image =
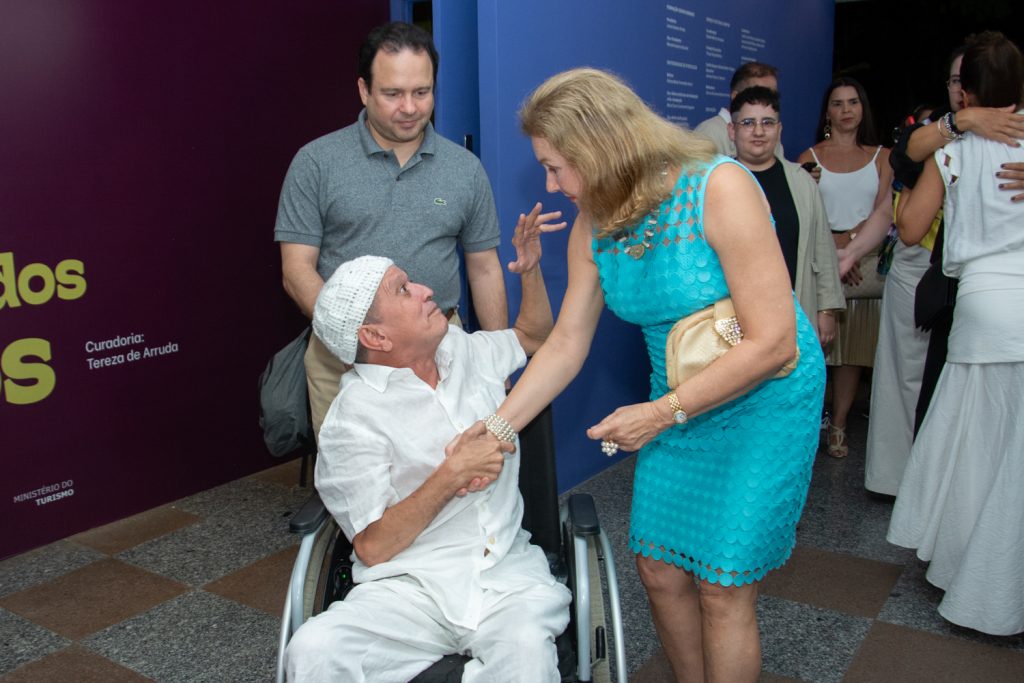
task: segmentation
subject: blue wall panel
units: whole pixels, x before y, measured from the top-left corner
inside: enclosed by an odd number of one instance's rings
[[[780,4],[749,0],[676,2],[637,0],[627,3],[614,0],[516,0],[480,0],[473,11],[463,2],[435,0],[435,31],[443,63],[471,56],[442,26],[455,11],[477,12],[478,30],[480,140],[478,148],[493,185],[505,237],[500,251],[503,262],[513,257],[510,239],[517,215],[541,199],[547,208],[561,208],[571,222],[576,208],[563,197],[545,194],[543,172],[533,158],[529,142],[518,130],[516,113],[524,97],[547,77],[565,69],[584,65],[610,69],[623,77],[660,113],[685,125],[694,125],[727,104],[732,70],[742,61],[765,61],[781,68],[780,89],[783,94],[784,143],[791,159],[812,143],[821,91],[830,79],[834,14],[833,0],[794,0]],[[586,438],[584,431],[618,406],[647,399],[649,366],[639,331],[605,313],[583,372],[555,404],[560,487],[565,490],[609,465],[597,445]],[[556,311],[566,286],[565,233],[546,236],[544,266]],[[512,311],[517,309],[519,297],[517,277],[508,278]],[[446,131],[445,108],[438,103],[438,127]]]

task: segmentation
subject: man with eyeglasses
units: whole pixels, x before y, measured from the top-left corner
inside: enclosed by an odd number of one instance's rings
[[[761,186],[769,203],[776,225],[776,232],[798,301],[817,332],[823,348],[831,342],[835,334],[834,311],[846,309],[839,276],[838,263],[822,199],[815,180],[798,165],[777,156],[782,128],[778,93],[766,87],[755,86],[743,90],[734,97],[730,106],[731,122],[728,126],[728,134],[736,149],[736,159],[753,174]]]
[[[733,74],[730,84],[730,101],[736,98],[737,94],[750,87],[762,86],[778,93],[778,70],[774,66],[759,62],[749,62],[740,66]],[[728,132],[728,127],[731,123],[730,110],[724,106],[716,115],[702,122],[694,128],[694,132],[712,141],[721,155],[736,157],[736,148]],[[778,142],[775,153],[778,158],[784,159],[782,144]]]

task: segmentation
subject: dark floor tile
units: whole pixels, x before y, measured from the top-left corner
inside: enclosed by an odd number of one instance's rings
[[[630,683],[675,683],[668,661],[663,651],[659,648],[651,658],[641,666],[639,670],[629,678]],[[758,679],[759,683],[804,683],[799,679],[795,679],[762,671]]]
[[[801,679],[792,678],[762,671],[759,677],[759,683],[806,683]]]
[[[919,681],[931,683],[962,683],[966,681],[983,681],[987,683],[1018,683],[1024,679],[1024,654],[1010,650],[933,634],[876,621],[847,673],[845,681],[849,683],[888,681]]]
[[[0,607],[0,676],[32,661],[41,658],[70,645],[68,640]]]
[[[195,515],[171,506],[163,506],[72,536],[68,540],[109,555],[114,555],[145,542],[165,535],[173,531],[197,522],[200,518]]]
[[[3,678],[4,683],[44,683],[54,681],[72,681],[76,683],[144,683],[152,680],[78,646],[73,646],[27,664],[10,673]]]
[[[201,591],[193,591],[85,639],[81,644],[93,651],[162,683],[246,683],[272,680],[275,668],[279,619],[224,598]]]
[[[853,659],[872,622],[868,619],[810,606],[763,594],[758,600],[758,618],[761,635],[763,671],[779,676],[819,683],[838,683]]]
[[[103,558],[102,554],[66,541],[59,541],[7,559],[0,562],[0,597],[26,589],[30,587],[53,579]]]
[[[640,666],[640,667],[629,679],[629,683],[675,683],[668,661],[663,650],[659,647],[650,658]]]
[[[206,518],[197,523],[131,549],[119,555],[120,558],[151,571],[197,587],[236,571],[273,553],[298,543],[297,536],[288,532],[287,519],[243,515],[233,516],[221,514]]]
[[[287,518],[307,499],[311,491],[297,487],[289,488],[249,478],[243,478],[181,499],[174,503],[175,507],[206,518],[215,517],[230,517],[240,519],[250,518],[264,520]]]
[[[103,559],[61,577],[0,599],[0,606],[68,638],[78,639],[138,614],[187,590],[182,584],[148,572],[115,559]]]
[[[797,546],[786,565],[770,573],[765,580],[761,589],[761,593],[862,617],[875,618],[888,598],[903,569],[900,565],[873,561],[845,554]]]
[[[289,488],[247,479],[241,479],[178,501],[174,506],[203,517],[201,521],[125,551],[120,558],[159,574],[196,586],[204,585],[298,542],[298,538],[289,532],[288,520],[310,496],[308,491],[297,487]]]
[[[283,612],[286,593],[294,561],[297,554],[297,546],[293,546],[265,558],[204,586],[204,590],[214,593],[277,616]]]
[[[878,617],[880,621],[926,631],[938,635],[950,636],[996,647],[1014,650],[1024,653],[1024,634],[1009,636],[994,636],[959,626],[947,621],[938,613],[937,608],[945,592],[932,585],[926,578],[927,563],[916,558],[907,564]]]
[[[302,463],[302,458],[297,458],[251,475],[248,479],[275,484],[286,487],[299,487]],[[313,470],[313,460],[309,457],[306,472],[306,488],[312,491]]]
[[[851,451],[849,457],[839,460],[829,457],[820,450],[817,456],[807,500],[798,526],[797,541],[799,545],[846,553],[878,561],[902,564],[913,557],[912,551],[887,543],[886,538],[893,502],[870,495],[864,488],[864,466],[863,443],[866,426],[864,419],[851,418]]]

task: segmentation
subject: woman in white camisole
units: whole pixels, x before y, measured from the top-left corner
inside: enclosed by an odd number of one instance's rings
[[[859,385],[861,368],[873,366],[879,324],[881,287],[865,288],[878,278],[871,256],[886,234],[891,220],[891,189],[892,171],[888,162],[888,151],[877,144],[870,109],[863,86],[853,78],[838,78],[830,84],[823,102],[817,144],[800,155],[799,163],[814,162],[820,169],[819,188],[822,194],[837,250],[847,298],[847,309],[837,322],[836,338],[825,362],[835,367],[832,377],[832,408],[828,434],[828,453],[834,457],[847,456],[846,429],[848,416]]]

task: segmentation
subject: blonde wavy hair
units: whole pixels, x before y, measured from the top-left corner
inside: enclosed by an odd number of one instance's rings
[[[695,162],[711,160],[715,153],[714,144],[656,115],[619,77],[607,72],[590,68],[576,68],[551,77],[532,92],[519,112],[521,128],[526,135],[546,140],[578,174],[582,185],[577,201],[594,222],[599,237],[609,236],[624,227],[637,223],[666,199],[673,188],[665,180],[664,170],[688,167]]]

